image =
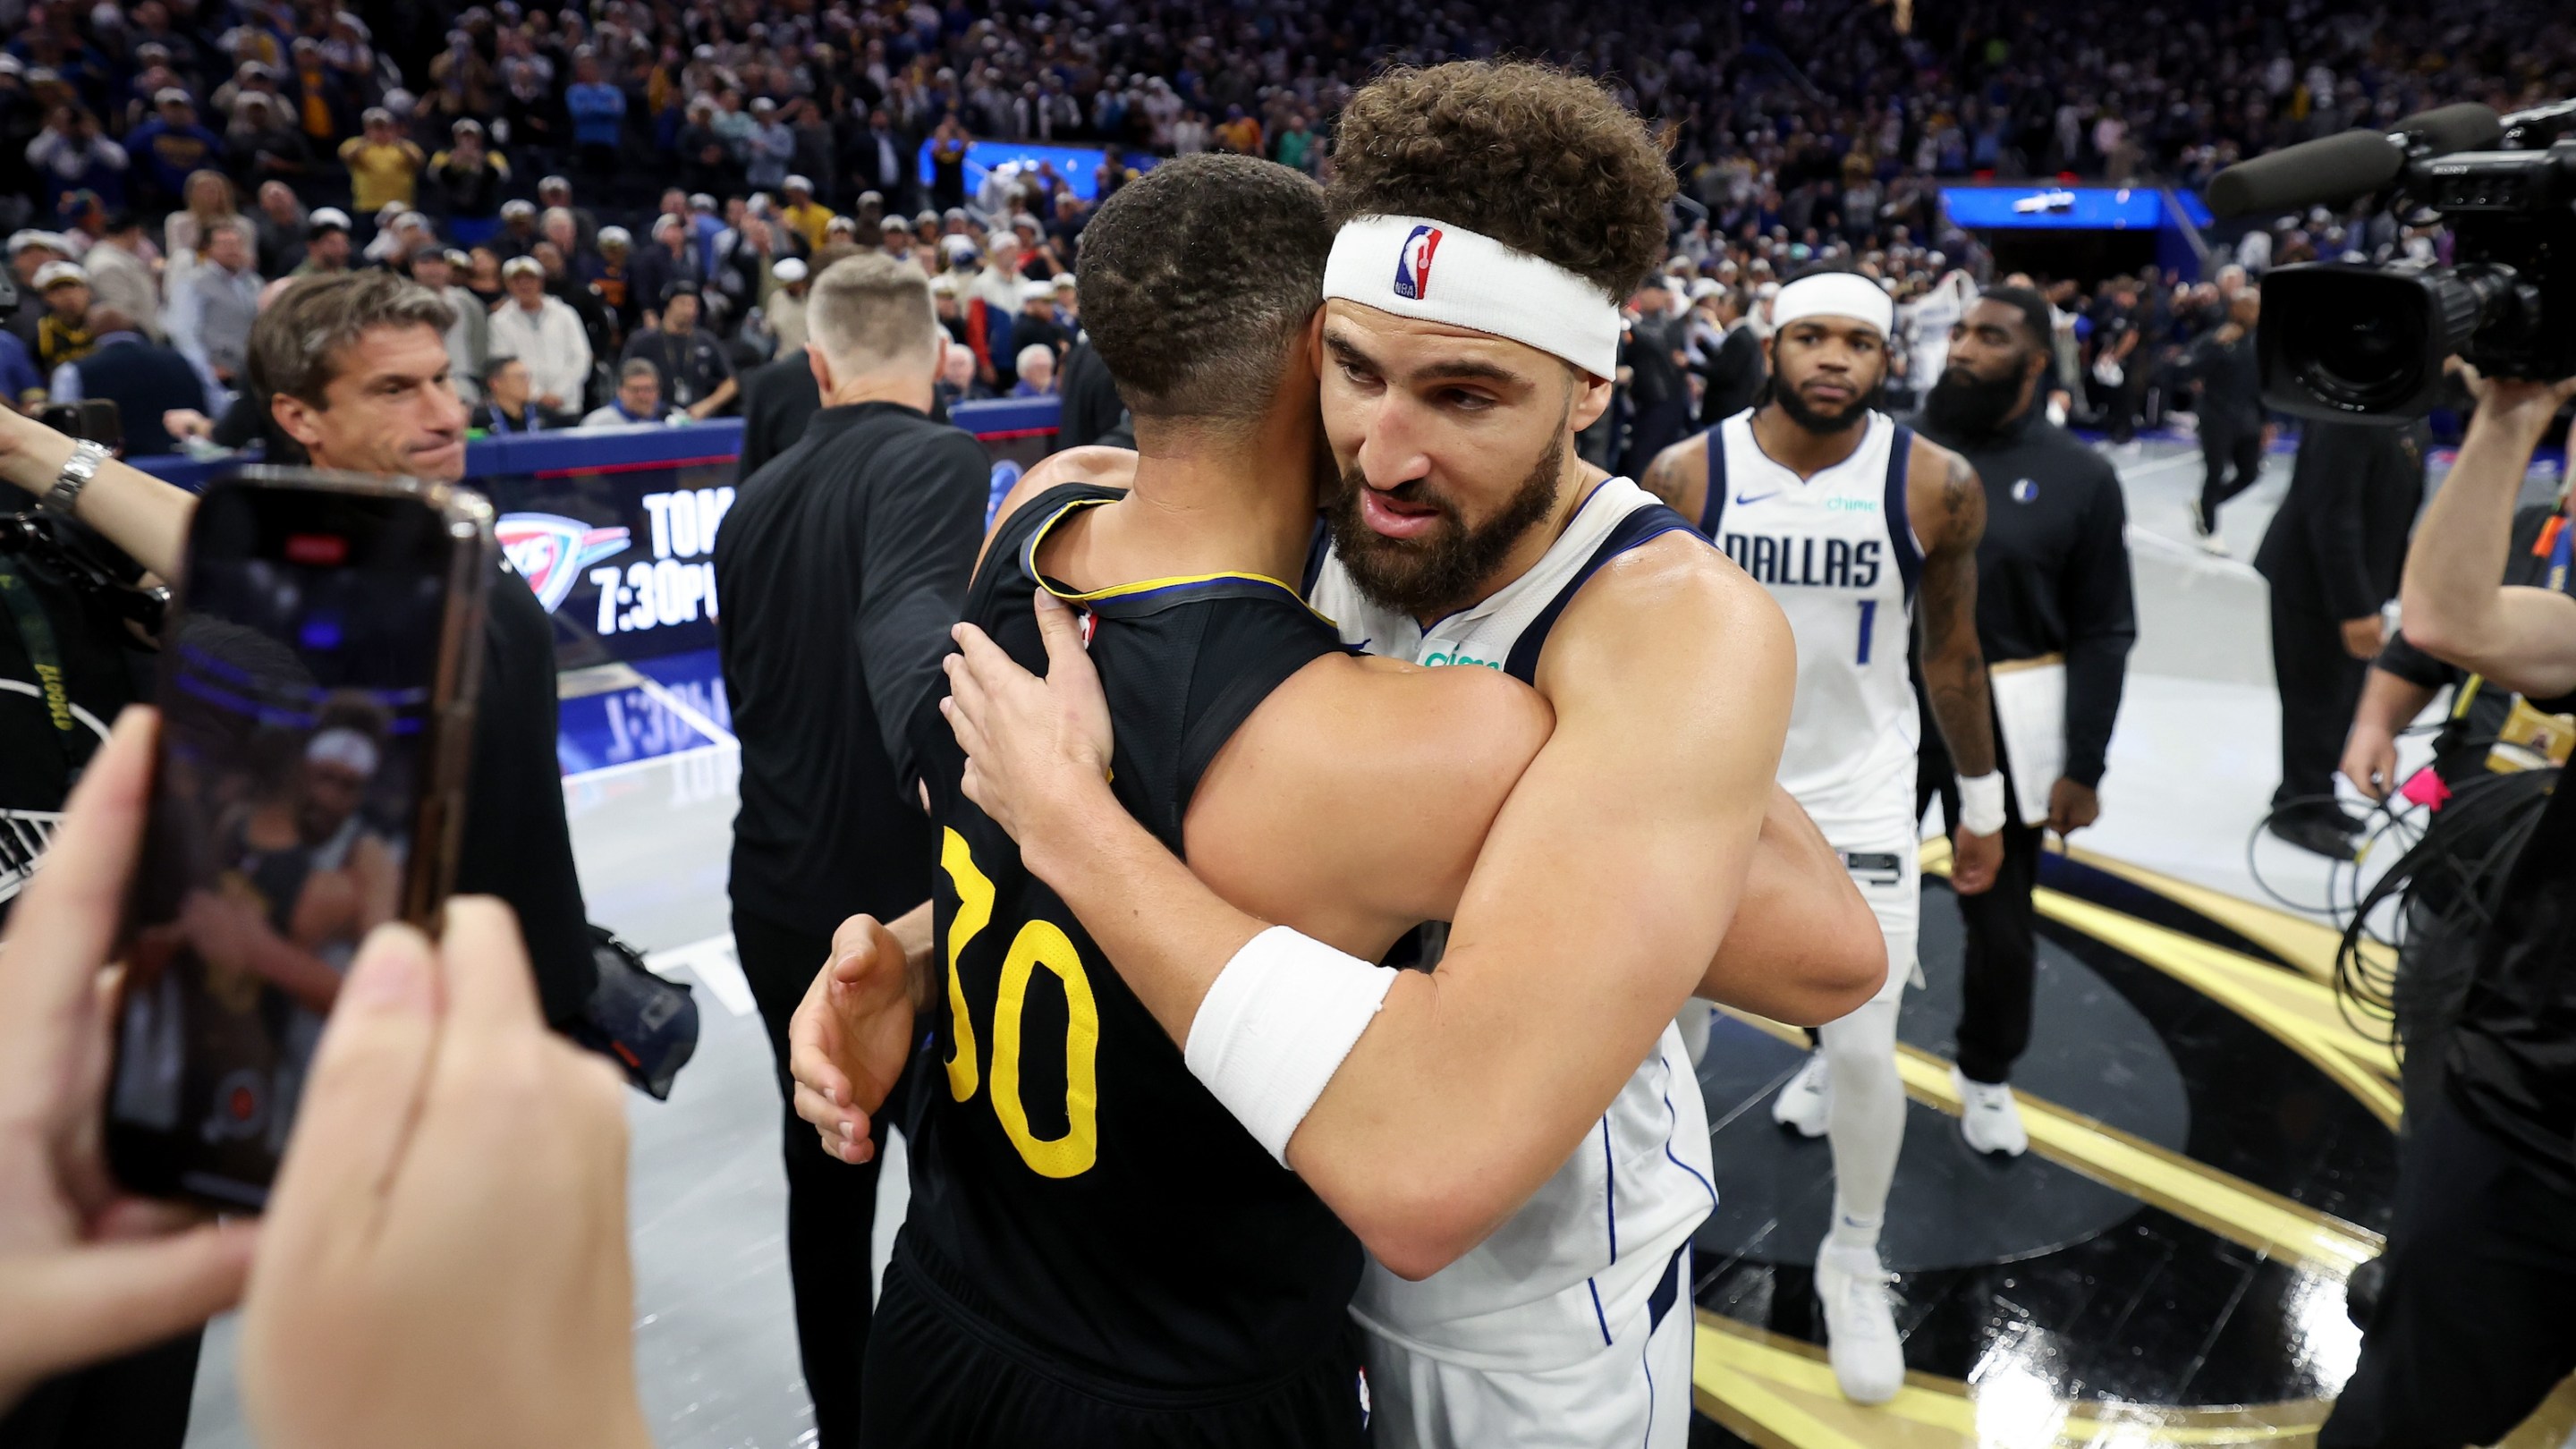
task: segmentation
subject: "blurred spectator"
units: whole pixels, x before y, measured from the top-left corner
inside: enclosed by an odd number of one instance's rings
[[[16,298],[8,313],[6,326],[31,352],[36,345],[38,321],[48,310],[35,280],[44,267],[54,262],[71,260],[70,245],[54,233],[31,228],[13,233],[6,243]]]
[[[951,114],[940,121],[931,139],[930,154],[932,176],[928,196],[929,206],[941,210],[962,206],[965,199],[964,163],[970,138],[962,124]]]
[[[500,228],[484,240],[504,260],[529,254],[541,237],[538,225],[539,214],[533,202],[522,198],[513,198],[502,203],[499,212]]]
[[[1020,310],[1013,327],[1013,340],[1025,357],[1026,348],[1033,345],[1045,348],[1050,353],[1050,363],[1060,363],[1074,339],[1074,331],[1057,317],[1058,286],[1054,280],[1032,280],[1022,283]]]
[[[130,212],[117,212],[104,223],[101,236],[84,254],[83,264],[89,273],[95,305],[111,307],[156,341],[162,340],[159,323],[162,307],[159,283],[146,251],[142,222]]]
[[[803,240],[808,249],[818,250],[826,244],[828,228],[835,216],[831,210],[814,200],[812,180],[800,175],[788,175],[781,184],[786,203],[780,208],[780,219]]]
[[[517,357],[527,364],[535,397],[542,406],[553,411],[573,411],[583,404],[594,353],[580,319],[566,303],[547,294],[542,265],[533,257],[516,257],[501,266],[501,277],[509,299],[492,312],[489,324],[489,345],[491,357]]]
[[[1226,120],[1215,128],[1215,140],[1223,149],[1256,157],[1262,154],[1262,128],[1260,122],[1246,113],[1242,105],[1228,105]]]
[[[743,179],[752,189],[775,190],[783,184],[796,150],[794,134],[781,118],[777,104],[765,95],[753,101],[750,108],[752,121],[744,140],[745,162]]]
[[[427,160],[419,145],[399,133],[393,114],[379,106],[364,112],[363,134],[340,144],[336,152],[350,174],[353,205],[360,213],[373,213],[391,205],[409,210],[416,202],[418,175]]]
[[[502,278],[500,258],[489,246],[476,245],[468,251],[468,261],[461,284],[489,312],[497,309],[508,297]]]
[[[1021,349],[1016,358],[1017,381],[1011,395],[1015,397],[1047,397],[1055,395],[1054,385],[1056,361],[1054,351],[1043,345],[1031,345]]]
[[[1659,279],[1652,279],[1629,300],[1632,314],[1620,361],[1635,412],[1619,472],[1637,478],[1662,449],[1680,440],[1691,428],[1691,400],[1682,360],[1681,320],[1672,314],[1682,300]]]
[[[167,330],[171,343],[204,375],[226,389],[240,389],[246,374],[248,339],[265,283],[255,270],[247,223],[237,219],[215,222],[204,238],[203,261],[190,270],[169,299]]]
[[[231,181],[222,172],[209,168],[192,172],[182,187],[183,208],[172,212],[163,224],[164,294],[175,297],[196,265],[205,239],[214,226],[224,222],[249,223],[239,214]]]
[[[436,294],[457,314],[444,335],[452,376],[459,397],[470,404],[479,398],[479,382],[486,368],[489,351],[489,314],[470,292],[457,284],[457,274],[465,258],[458,253],[433,245],[410,254],[409,269],[412,279]]]
[[[72,193],[87,191],[112,204],[123,201],[129,158],[124,147],[100,131],[98,119],[86,109],[69,103],[54,107],[42,131],[27,145],[26,158],[40,173],[43,203],[57,216],[63,215],[63,200]]]
[[[480,378],[485,400],[475,405],[469,415],[469,427],[495,434],[532,433],[566,426],[569,419],[540,405],[531,394],[531,378],[526,364],[516,357],[502,356],[488,362]]]
[[[95,340],[85,355],[56,367],[49,382],[49,401],[58,404],[94,399],[117,404],[126,456],[137,457],[175,452],[178,446],[161,424],[165,413],[181,409],[203,412],[211,408],[209,395],[197,370],[174,349],[151,342],[132,315],[101,303],[90,308],[85,325]]]
[[[580,423],[584,428],[625,426],[661,422],[666,414],[661,397],[660,376],[653,363],[641,358],[629,358],[620,367],[617,389],[609,402],[587,414]]]
[[[696,282],[703,271],[697,246],[691,238],[686,218],[665,213],[654,220],[652,245],[642,250],[635,260],[633,287],[643,313],[643,325],[650,326],[657,315],[662,294],[678,281]]]
[[[939,379],[934,388],[934,398],[943,412],[960,402],[989,399],[994,394],[977,379],[977,364],[973,352],[952,343],[943,354]]]
[[[573,278],[567,259],[553,241],[539,241],[531,250],[530,257],[538,262],[548,295],[571,309],[582,325],[594,359],[602,360],[616,355],[621,342],[613,318],[594,292]]]
[[[273,180],[262,184],[257,194],[259,210],[254,223],[261,270],[271,276],[290,274],[302,264],[306,250],[307,212],[288,183]]]
[[[583,172],[604,183],[616,175],[627,103],[624,91],[603,79],[598,59],[587,46],[573,53],[573,82],[565,89],[565,102],[572,124],[572,136]]]
[[[31,352],[39,372],[51,381],[62,367],[87,355],[95,340],[87,321],[93,298],[87,272],[80,264],[66,260],[47,263],[35,273],[34,290],[47,309],[38,318]]]
[[[198,120],[193,99],[185,89],[175,86],[161,88],[154,97],[156,114],[126,134],[126,148],[140,163],[135,176],[138,203],[158,211],[177,207],[194,176],[201,168],[221,164],[224,149],[222,139]]]
[[[503,192],[511,174],[506,160],[489,150],[483,125],[469,114],[457,119],[451,128],[451,146],[430,158],[430,174],[444,198],[448,213],[447,236],[462,245],[479,245],[491,237],[496,228]]]
[[[270,182],[293,184],[302,180],[310,169],[311,152],[300,133],[293,127],[277,97],[266,92],[252,91],[238,96],[225,137],[225,153],[234,177],[242,186],[264,188]]]
[[[560,209],[568,214],[574,223],[578,247],[585,250],[595,245],[600,226],[596,215],[586,207],[576,204],[570,181],[562,175],[549,175],[538,181],[537,200],[540,207],[548,211]]]
[[[298,277],[335,274],[349,270],[352,255],[351,222],[346,213],[334,207],[321,207],[308,214],[304,228],[305,246],[303,259],[289,273]]]
[[[641,323],[641,311],[631,263],[631,235],[623,226],[606,226],[597,233],[596,250],[574,259],[574,276],[596,296],[614,320],[620,336],[631,335]]]
[[[629,365],[641,359],[652,364],[657,381],[657,398],[699,420],[716,415],[734,400],[738,387],[733,367],[720,340],[698,325],[702,301],[699,289],[689,282],[671,283],[662,298],[658,324],[639,332],[627,342],[621,361]],[[621,367],[621,389],[629,372]]]
[[[911,153],[882,107],[862,107],[854,102],[841,130],[837,148],[841,172],[847,183],[862,190],[876,192],[891,214],[907,210],[916,198],[918,188],[910,165]]]
[[[784,358],[802,351],[807,341],[806,297],[810,286],[806,263],[795,257],[779,259],[771,268],[776,287],[763,304],[763,312],[775,344],[775,355]]]

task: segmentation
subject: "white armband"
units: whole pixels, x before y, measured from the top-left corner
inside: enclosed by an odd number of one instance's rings
[[[1271,927],[1244,945],[1219,973],[1194,1016],[1183,1052],[1188,1069],[1283,1167],[1285,1149],[1294,1132],[1379,1009],[1398,972],[1343,953],[1285,927]]]
[[[1960,800],[1959,828],[1976,835],[1993,835],[2000,831],[2006,822],[2005,786],[2001,772],[1990,772],[1978,777],[1961,777],[1958,781]]]

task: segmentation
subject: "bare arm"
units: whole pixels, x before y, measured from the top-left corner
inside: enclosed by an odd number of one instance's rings
[[[1986,667],[1976,630],[1977,549],[1985,524],[1985,496],[1974,469],[1954,452],[1917,440],[1909,490],[1910,519],[1924,550],[1920,590],[1923,639],[1922,668],[1932,712],[1961,776],[1984,776],[1996,768]]]
[[[195,495],[112,458],[104,462],[78,499],[77,516],[149,571],[173,583],[179,582],[186,535],[196,502]],[[37,499],[49,491],[74,449],[74,440],[24,415],[0,408],[0,478]]]
[[[1669,446],[1654,458],[1639,481],[1641,486],[1698,526],[1706,514],[1708,475],[1707,441],[1704,433]]]
[[[1775,784],[1735,917],[1696,993],[1700,997],[1791,1025],[1816,1026],[1841,1018],[1871,999],[1883,983],[1889,959],[1879,925],[1839,856],[1792,796]]]
[[[1393,1272],[1425,1277],[1474,1246],[1559,1168],[1704,976],[1737,906],[1769,801],[1794,681],[1794,653],[1785,621],[1756,584],[1715,567],[1705,550],[1679,539],[1646,547],[1597,576],[1564,615],[1538,683],[1556,709],[1557,728],[1512,792],[1474,864],[1439,972],[1404,974],[1289,1143],[1289,1161]],[[1072,906],[1131,987],[1176,1041],[1185,1042],[1201,1001],[1224,965],[1266,924],[1223,901],[1119,808],[1100,775],[1104,750],[1059,721],[996,751],[972,722],[986,713],[960,667],[952,717],[971,756],[966,791],[1022,843],[1024,862]],[[1013,667],[997,677],[1043,717],[1046,686]],[[980,670],[1000,652],[972,635],[968,657]],[[1667,624],[1651,631],[1621,626],[1643,615]]]
[[[2576,691],[2576,600],[2550,589],[2498,585],[2509,544],[2514,507],[2528,463],[2558,406],[2576,394],[2576,378],[2552,384],[2479,379],[2471,384],[2480,401],[2450,473],[2417,528],[2406,560],[2401,596],[2406,637],[2424,651],[2535,698],[2552,699]]]

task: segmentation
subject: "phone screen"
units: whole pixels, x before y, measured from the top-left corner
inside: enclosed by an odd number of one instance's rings
[[[185,603],[165,633],[158,694],[164,726],[137,886],[107,1114],[117,1171],[131,1188],[257,1208],[265,1200],[326,1015],[360,942],[371,929],[403,915],[442,700],[437,697],[455,543],[436,509],[421,500],[236,486],[209,491],[192,532]]]

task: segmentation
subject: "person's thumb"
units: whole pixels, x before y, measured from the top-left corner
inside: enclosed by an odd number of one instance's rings
[[[1048,590],[1040,589],[1035,594],[1037,619],[1048,657],[1050,679],[1054,679],[1058,668],[1072,661],[1089,668],[1080,617],[1071,607]]]
[[[0,1277],[0,1364],[6,1372],[38,1378],[154,1344],[198,1325],[239,1301],[257,1234],[251,1222],[203,1226],[171,1237],[88,1246],[17,1262]]]

